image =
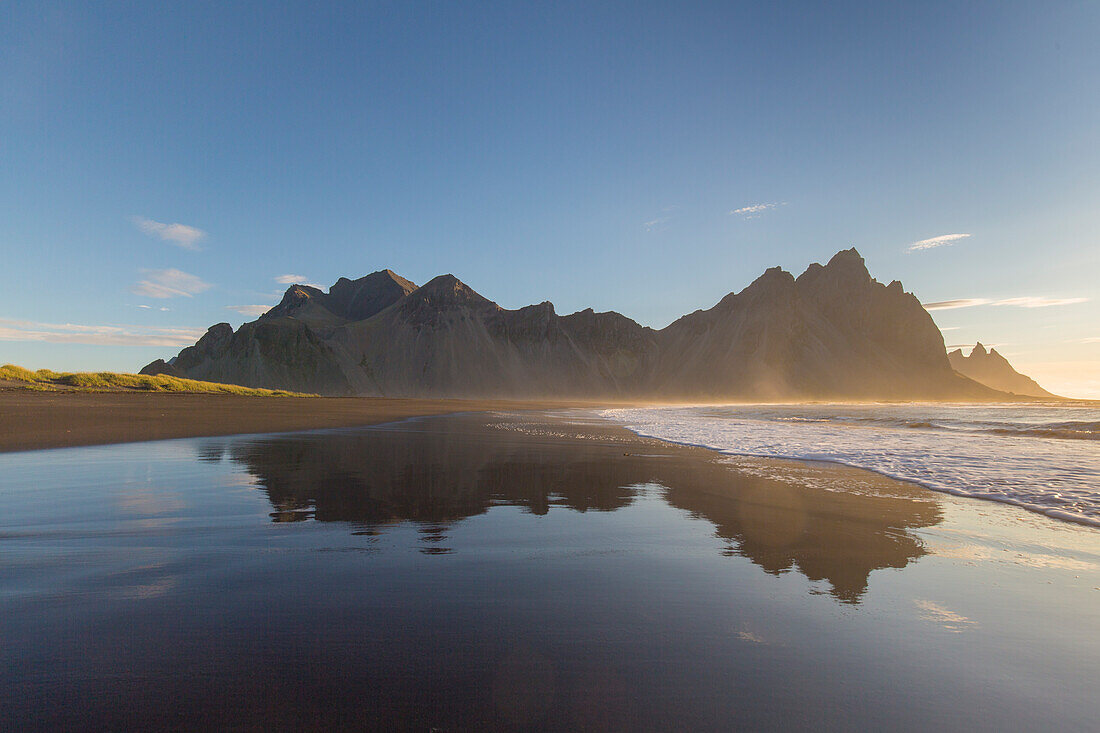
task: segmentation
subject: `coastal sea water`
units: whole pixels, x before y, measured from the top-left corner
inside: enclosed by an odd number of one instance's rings
[[[607,410],[602,413],[639,434],[684,444],[702,446],[732,454],[837,462],[913,482],[938,491],[1011,504],[1059,518],[1100,528],[1100,409],[1094,406],[1054,404],[997,404],[993,405],[943,404],[778,404],[626,409]]]
[[[0,455],[0,730],[276,729],[492,730],[1091,729],[1100,713],[1094,684],[1100,672],[1100,532],[1041,516],[937,493],[857,469],[829,466],[746,459],[736,466],[708,452],[640,438],[596,420],[564,422],[529,414],[432,418],[355,430],[177,440]]]

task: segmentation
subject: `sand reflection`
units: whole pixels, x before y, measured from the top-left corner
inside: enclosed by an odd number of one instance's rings
[[[935,496],[897,482],[869,480],[864,472],[798,467],[786,474],[781,462],[770,466],[730,466],[696,451],[663,446],[638,455],[614,440],[537,436],[486,428],[485,418],[459,417],[424,420],[388,428],[275,437],[231,444],[228,454],[253,475],[271,503],[273,522],[309,520],[349,522],[361,533],[374,533],[399,522],[417,523],[426,554],[455,552],[448,538],[450,525],[499,505],[516,506],[535,514],[545,514],[554,505],[578,511],[614,511],[633,502],[638,485],[664,486],[667,502],[713,524],[717,535],[726,541],[726,554],[747,558],[770,574],[798,571],[812,581],[827,581],[831,595],[843,602],[857,603],[866,590],[870,572],[882,568],[902,568],[925,553],[920,539],[909,530],[934,525],[942,519]]]

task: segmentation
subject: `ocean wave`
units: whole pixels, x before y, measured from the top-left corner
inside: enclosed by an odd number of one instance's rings
[[[641,435],[710,448],[733,454],[838,462],[919,484],[937,491],[1015,505],[1056,518],[1100,527],[1100,412],[1094,408],[991,406],[813,406],[797,406],[616,409],[602,413]]]
[[[1100,423],[1088,422],[1073,422],[1060,424],[1033,426],[1016,426],[992,428],[991,432],[1000,435],[1082,440],[1100,440]]]
[[[958,419],[946,414],[934,420],[923,418],[910,418],[895,416],[876,416],[845,414],[808,416],[796,416],[763,412],[744,416],[748,419],[789,423],[833,423],[857,426],[874,426],[983,433],[1008,436],[1079,440],[1100,440],[1100,422],[1094,421],[1042,422],[1033,423]],[[729,416],[727,412],[719,412],[711,409],[707,412],[708,416],[717,417]]]

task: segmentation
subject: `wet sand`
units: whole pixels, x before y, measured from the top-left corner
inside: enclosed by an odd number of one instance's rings
[[[558,408],[584,405],[576,402],[434,399],[244,397],[228,395],[188,394],[0,391],[0,452],[205,436],[278,432],[371,425],[416,416],[497,410]]]
[[[284,728],[450,730],[897,729],[1086,729],[1100,712],[1092,689],[1100,658],[1100,533],[1009,507],[940,494],[854,468],[737,457],[645,439],[584,412],[488,414],[427,418],[356,430],[229,437],[7,454],[0,477],[0,547],[8,561],[0,591],[0,706],[11,729]]]

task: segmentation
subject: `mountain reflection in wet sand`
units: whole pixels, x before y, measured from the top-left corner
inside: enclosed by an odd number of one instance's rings
[[[670,446],[655,445],[643,455],[625,451],[614,441],[530,438],[498,418],[496,435],[485,436],[483,417],[420,420],[379,429],[279,437],[232,444],[227,453],[253,475],[272,503],[274,522],[303,521],[347,522],[368,533],[396,523],[413,522],[420,528],[426,554],[456,551],[446,538],[449,525],[505,504],[542,516],[554,505],[578,511],[613,511],[631,504],[639,486],[660,486],[667,502],[715,525],[717,535],[730,543],[726,553],[745,557],[773,575],[795,568],[812,581],[827,580],[837,600],[857,603],[866,589],[870,572],[882,568],[902,568],[925,553],[919,539],[906,530],[934,525],[941,518],[935,499],[921,490],[882,478],[873,492],[826,491],[735,471],[725,464]],[[220,456],[218,449],[208,445],[204,450]]]
[[[1092,675],[1063,673],[1096,666],[1094,587],[1100,587],[1100,553],[1089,529],[941,494],[844,467],[732,457],[642,438],[595,418],[525,414],[429,418],[357,430],[182,440],[10,454],[0,485],[0,729],[628,730],[1030,728],[1081,729],[1097,715]]]

